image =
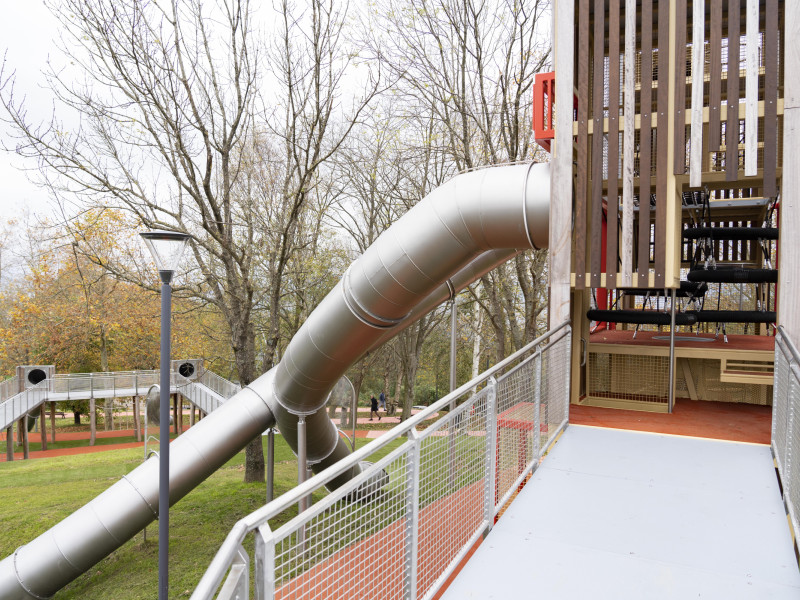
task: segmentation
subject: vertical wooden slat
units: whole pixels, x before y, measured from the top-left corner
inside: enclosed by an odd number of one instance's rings
[[[589,49],[589,0],[580,0],[578,23],[578,113],[577,174],[575,208],[575,272],[577,289],[583,289],[585,285],[587,232],[586,223],[586,197],[588,178],[588,95],[589,75],[588,71]]]
[[[704,0],[693,0],[693,26],[692,49],[692,80],[691,121],[690,176],[690,187],[701,187],[701,181],[703,150],[703,130],[704,74],[704,31],[705,19]]]
[[[642,52],[641,65],[640,108],[641,120],[639,150],[640,148],[639,173],[640,180],[639,191],[639,229],[638,258],[638,287],[644,287],[648,286],[650,243],[651,150],[652,100],[652,0],[642,0],[641,35]]]
[[[710,78],[709,83],[709,123],[708,127],[709,145],[713,153],[718,150],[720,145],[721,82],[722,76],[721,53],[722,23],[722,0],[710,0],[709,63]]]
[[[623,204],[621,254],[622,264],[622,286],[632,286],[633,256],[633,222],[634,170],[635,84],[636,28],[636,0],[625,0],[625,22],[624,91],[623,176]]]
[[[727,114],[726,137],[726,181],[735,181],[738,176],[739,113],[738,109],[740,86],[739,68],[740,58],[739,50],[740,44],[740,0],[729,0],[728,21],[728,62],[727,85]]]
[[[559,3],[553,7],[554,13],[553,31],[556,70],[559,74],[555,83],[556,106],[566,106],[567,110],[555,111],[555,135],[552,158],[551,197],[549,227],[549,277],[550,281],[549,316],[551,329],[570,317],[570,279],[572,254],[573,192],[573,105],[575,74],[574,64],[575,54],[575,2],[571,1]]]
[[[764,125],[764,196],[773,197],[777,195],[776,177],[777,159],[777,140],[778,134],[777,123],[778,59],[777,36],[768,32],[778,32],[778,0],[766,0],[765,38],[764,49],[765,71],[764,84],[765,90]],[[797,77],[797,71],[791,71],[788,62],[785,66],[786,80]],[[790,45],[796,44],[796,38],[790,38]],[[793,139],[790,143],[796,143]],[[786,171],[786,165],[782,172]]]
[[[667,193],[667,157],[669,149],[668,122],[669,96],[669,58],[670,2],[659,2],[658,7],[658,80],[657,103],[657,150],[658,158],[656,162],[656,208],[654,240],[654,266],[655,270],[654,281],[655,286],[660,288],[665,286],[666,256],[666,235],[667,207],[669,201]]]
[[[758,52],[759,30],[759,0],[747,0],[746,35],[746,86],[745,141],[745,163],[744,168],[745,176],[755,176],[757,172],[758,107]]]
[[[685,121],[686,99],[686,39],[687,11],[686,0],[676,0],[676,12],[677,16],[676,23],[675,76],[675,94],[674,98],[675,110],[674,131],[675,139],[673,167],[674,175],[682,175],[685,171],[686,156]]]
[[[604,100],[604,50],[605,32],[604,28],[605,0],[594,0],[594,33],[593,56],[593,81],[592,85],[593,113],[592,156],[591,210],[590,235],[591,235],[590,258],[591,287],[598,288],[601,284],[602,222],[603,148]]]
[[[783,66],[784,72],[784,100],[780,224],[780,248],[776,305],[779,324],[783,326],[787,335],[796,345],[800,343],[800,279],[797,275],[796,257],[800,254],[800,155],[800,79],[797,75],[800,70],[800,44],[796,43],[800,36],[800,2],[791,1],[784,4]],[[766,0],[765,29],[776,26],[778,19],[777,0]],[[776,45],[769,46],[769,35],[764,49],[776,50]],[[769,191],[765,177],[764,196]],[[777,83],[777,69],[773,81],[773,85]],[[772,54],[765,56],[771,62]],[[767,121],[765,117],[765,139]],[[768,80],[765,76],[765,87]]]
[[[606,287],[610,289],[616,287],[618,264],[618,209],[619,205],[618,182],[619,156],[619,107],[620,85],[620,51],[619,32],[620,0],[610,0],[609,7],[609,109],[608,151],[607,236]]]

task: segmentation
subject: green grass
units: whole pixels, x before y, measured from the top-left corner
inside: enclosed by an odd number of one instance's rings
[[[47,530],[142,463],[142,450],[137,448],[62,457],[0,463],[0,529],[5,533],[0,538],[0,559]],[[265,484],[243,484],[244,453],[240,452],[204,482],[170,509],[170,598],[187,598],[197,583],[235,522],[265,503]],[[140,533],[55,595],[56,600],[113,598],[117,600],[151,599],[157,596],[158,541],[157,523],[147,527],[147,539]],[[285,493],[297,483],[297,467],[294,454],[280,436],[276,436],[275,496]],[[273,528],[287,521],[297,513],[294,506],[270,523]],[[376,459],[388,453],[401,442],[396,442],[375,455]],[[253,560],[253,537],[249,536],[245,547]],[[359,448],[372,440],[357,439]],[[315,502],[325,494],[314,495]]]

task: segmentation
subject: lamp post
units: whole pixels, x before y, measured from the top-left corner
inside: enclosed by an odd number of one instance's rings
[[[161,281],[160,383],[159,430],[159,558],[159,600],[167,600],[168,594],[169,494],[170,388],[171,318],[171,281],[185,248],[189,235],[177,232],[156,230],[140,233],[154,259]]]

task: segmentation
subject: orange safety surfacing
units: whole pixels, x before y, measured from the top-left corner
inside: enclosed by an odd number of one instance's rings
[[[682,400],[676,403],[672,414],[654,413],[629,410],[604,408],[572,404],[569,408],[569,423],[576,424],[667,434],[690,436],[723,440],[764,444],[769,444],[771,435],[771,407],[736,403]]]

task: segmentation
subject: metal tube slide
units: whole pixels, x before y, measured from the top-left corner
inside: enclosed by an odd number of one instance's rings
[[[123,544],[156,518],[158,513],[159,461],[151,458],[87,504],[26,545],[19,548],[0,563],[0,600],[47,598]],[[171,443],[170,480],[170,504],[174,504],[233,456],[248,442],[274,423],[273,415],[260,397],[246,387],[206,418],[201,420]]]
[[[317,473],[351,453],[349,447],[323,409],[328,391],[361,355],[387,340],[447,298],[523,248],[547,246],[549,207],[549,168],[548,164],[499,166],[461,174],[435,190],[385,232],[348,270],[341,282],[326,297],[292,339],[281,362],[175,440],[170,447],[170,501],[172,505],[275,422],[286,440],[296,452],[298,415],[305,415],[308,434],[307,461]],[[86,505],[0,563],[0,600],[47,598],[133,536],[157,516],[158,462],[152,458]],[[329,483],[331,490],[359,472],[358,466]]]

